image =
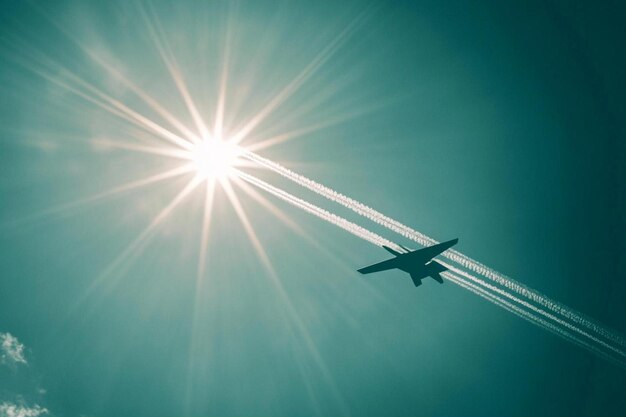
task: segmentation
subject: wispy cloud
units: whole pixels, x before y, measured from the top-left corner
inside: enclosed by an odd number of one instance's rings
[[[33,371],[30,367],[25,369],[17,369],[17,365],[28,363],[25,357],[25,347],[16,337],[9,333],[4,333],[0,332],[0,366],[5,365],[17,372],[10,372],[8,381],[11,385],[11,381],[17,385],[22,387],[20,394],[14,393],[0,386],[0,394],[2,398],[0,402],[0,417],[37,417],[45,415],[47,416],[51,415],[48,409],[37,404],[37,399],[41,400],[46,393],[45,389],[41,388],[31,389],[27,397],[22,396],[23,392],[33,381]],[[28,402],[25,398],[29,398]]]
[[[18,363],[26,364],[27,362],[24,355],[24,345],[19,342],[17,338],[9,333],[0,333],[0,364],[20,364]],[[0,414],[1,417],[4,417],[4,414]]]
[[[48,410],[38,405],[34,405],[33,407],[29,407],[24,405],[20,405],[8,402],[4,402],[0,404],[0,417],[37,417],[42,415],[49,414]]]

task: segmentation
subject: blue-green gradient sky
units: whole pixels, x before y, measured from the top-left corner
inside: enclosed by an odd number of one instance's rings
[[[450,283],[440,286],[428,280],[417,290],[400,271],[363,278],[355,269],[385,258],[383,251],[268,195],[264,196],[300,228],[299,233],[241,190],[235,190],[284,291],[282,296],[222,189],[216,191],[203,285],[197,286],[203,194],[193,192],[131,257],[114,262],[189,179],[174,179],[78,206],[62,206],[174,166],[171,159],[99,146],[107,138],[138,144],[147,134],[53,82],[68,82],[68,70],[127,105],[165,123],[92,57],[114,67],[193,129],[193,121],[153,43],[139,7],[135,2],[2,2],[0,24],[0,333],[12,333],[25,347],[26,364],[0,364],[0,402],[46,407],[53,416],[298,416],[321,415],[528,416],[617,415],[626,410],[626,372]],[[391,1],[387,2],[157,1],[143,7],[159,23],[204,119],[212,123],[226,50],[229,45],[226,123],[232,130],[242,125],[315,59],[352,21],[354,28],[313,74],[244,141],[244,145],[312,126],[320,127],[258,152],[440,240],[460,237],[460,251],[626,334],[625,186],[626,51],[623,2],[531,1]],[[350,214],[260,169],[249,172],[346,217]],[[354,220],[403,244],[407,242],[351,215]]]

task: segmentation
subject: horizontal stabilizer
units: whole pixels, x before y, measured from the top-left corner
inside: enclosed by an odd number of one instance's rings
[[[447,270],[447,268],[438,262],[436,261],[431,261],[431,262],[427,264],[428,272],[429,276],[441,284],[444,282],[442,277],[441,277],[440,273]]]
[[[420,286],[422,282],[421,281],[422,276],[421,278],[419,275],[415,274],[410,274],[412,280],[415,286],[416,287]]]
[[[430,275],[431,277],[441,284],[445,283],[444,282],[443,279],[439,273],[434,273]]]
[[[383,245],[382,247],[386,250],[392,254],[396,256],[400,255],[401,253],[396,251],[393,249],[387,246]]]

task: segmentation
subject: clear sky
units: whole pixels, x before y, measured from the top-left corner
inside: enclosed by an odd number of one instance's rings
[[[178,159],[122,147],[154,145],[159,139],[124,118],[100,93],[171,129],[173,124],[136,94],[141,90],[193,132],[197,124],[161,54],[171,59],[206,125],[223,119],[225,139],[263,114],[240,144],[245,147],[265,144],[256,151],[439,240],[459,238],[458,250],[626,335],[625,187],[626,105],[625,7],[621,2],[533,1],[463,1],[307,2],[301,1],[5,2],[0,11],[0,360],[0,417],[20,415],[84,416],[415,415],[529,416],[616,415],[626,410],[626,371],[452,284],[427,280],[417,290],[401,271],[361,277],[355,270],[388,257],[382,249],[258,190],[259,200],[233,182],[237,205],[222,184],[216,186],[208,238],[203,244],[204,188],[195,189],[147,234],[143,232],[188,183],[189,174],[95,198],[103,192],[178,167]],[[247,172],[406,246],[418,246],[264,169],[242,167]],[[283,98],[265,114],[261,111],[277,97]],[[223,118],[218,117],[219,97],[224,97]]]

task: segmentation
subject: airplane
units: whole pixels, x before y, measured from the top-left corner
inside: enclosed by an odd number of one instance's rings
[[[412,251],[400,245],[406,252],[402,253],[383,245],[383,248],[394,255],[395,257],[357,270],[362,274],[367,274],[392,269],[399,269],[410,274],[412,280],[416,287],[421,285],[423,278],[430,276],[442,285],[444,283],[440,273],[448,269],[433,259],[436,256],[453,246],[458,242],[458,238],[452,240],[421,249]]]

